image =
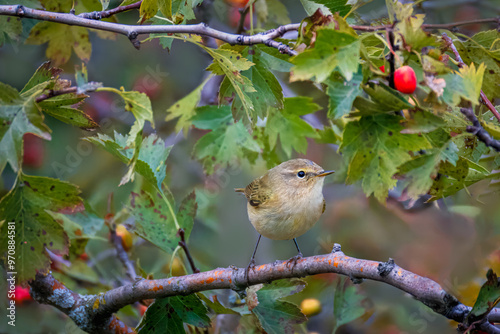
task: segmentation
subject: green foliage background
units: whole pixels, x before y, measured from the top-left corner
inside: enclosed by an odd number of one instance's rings
[[[469,306],[473,305],[488,266],[499,269],[498,236],[500,217],[498,186],[500,156],[465,130],[469,123],[458,110],[471,103],[484,127],[495,139],[500,139],[498,120],[478,101],[481,88],[495,105],[500,98],[500,34],[486,25],[467,26],[451,36],[468,67],[460,69],[447,56],[455,57],[445,48],[438,31],[430,34],[421,29],[422,23],[444,23],[491,16],[493,2],[473,3],[466,11],[453,5],[453,1],[423,1],[413,4],[372,1],[359,8],[343,1],[296,1],[257,0],[253,9],[254,33],[304,19],[309,25],[297,36],[279,41],[302,50],[295,58],[270,47],[217,45],[193,35],[150,35],[136,51],[125,37],[47,22],[0,17],[0,168],[2,175],[0,210],[0,252],[5,253],[7,221],[16,221],[19,283],[33,278],[36,270],[47,271],[50,267],[50,252],[68,260],[52,266],[53,275],[79,293],[99,293],[124,282],[124,269],[116,259],[105,224],[106,214],[114,213],[114,220],[136,233],[130,254],[141,274],[158,278],[187,273],[190,269],[174,267],[174,256],[187,263],[177,247],[177,229],[183,227],[196,263],[202,270],[247,264],[257,236],[246,216],[244,199],[232,192],[279,163],[294,157],[306,157],[337,172],[324,189],[328,207],[318,225],[298,240],[305,256],[328,252],[336,241],[348,255],[383,261],[392,256],[400,266],[435,280]],[[150,333],[153,321],[175,333],[183,333],[188,326],[210,327],[215,314],[233,314],[239,332],[279,331],[356,332],[385,333],[389,331],[439,333],[455,331],[445,318],[436,315],[392,287],[370,282],[355,287],[333,275],[321,275],[300,280],[280,281],[250,290],[244,302],[233,292],[218,292],[163,299],[152,305],[138,326],[140,333]],[[183,24],[203,20],[216,29],[235,31],[231,23],[235,2],[168,1],[144,0],[140,10],[140,20],[157,24]],[[350,24],[388,24],[396,19],[397,66],[410,65],[416,72],[419,87],[412,96],[392,90],[380,66],[390,67],[385,57],[390,53],[384,33],[357,33]],[[77,332],[73,324],[50,307],[32,303],[18,307],[18,318],[36,318],[38,326],[20,323],[15,333]],[[263,240],[257,254],[258,264],[295,256],[292,242]],[[37,166],[23,164],[23,134],[37,134],[35,150],[25,152],[44,160]],[[117,6],[118,1],[75,1],[76,14]],[[297,306],[304,298],[318,298],[324,310],[307,320]],[[29,1],[26,6],[68,12],[72,5],[63,1]],[[70,79],[80,91],[36,102],[42,93],[67,87]],[[129,305],[118,313],[126,323],[136,327],[141,318],[137,309]],[[136,11],[106,20],[135,24],[139,18]],[[334,14],[329,17],[312,16],[320,3]]]

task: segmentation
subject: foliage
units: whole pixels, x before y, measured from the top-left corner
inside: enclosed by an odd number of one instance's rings
[[[100,293],[105,288],[100,281],[121,282],[120,270],[107,263],[90,268],[81,257],[92,249],[97,255],[109,251],[108,229],[122,223],[139,238],[128,255],[137,259],[136,270],[145,277],[156,278],[171,274],[175,260],[181,259],[179,229],[184,229],[184,236],[202,270],[219,263],[211,253],[213,230],[225,235],[226,239],[241,239],[217,221],[221,217],[210,191],[234,186],[230,178],[244,170],[260,170],[301,154],[318,158],[321,147],[321,160],[338,165],[335,183],[353,185],[371,199],[362,205],[389,211],[388,198],[411,203],[443,199],[450,212],[460,212],[469,217],[483,209],[480,196],[498,191],[500,156],[469,130],[470,122],[459,109],[471,107],[483,128],[496,140],[500,140],[500,126],[492,113],[480,101],[481,90],[493,102],[500,100],[500,31],[487,29],[470,36],[448,31],[466,65],[459,67],[454,54],[438,33],[425,29],[423,7],[388,0],[383,23],[393,22],[394,44],[385,31],[357,31],[351,26],[363,23],[359,10],[366,2],[339,0],[300,0],[306,14],[296,37],[278,39],[280,50],[268,42],[252,45],[231,45],[187,33],[156,33],[139,38],[144,50],[157,41],[172,54],[186,50],[206,56],[205,75],[188,90],[182,80],[159,80],[156,87],[170,85],[159,103],[152,89],[127,89],[126,73],[114,73],[103,81],[116,82],[119,89],[86,80],[99,75],[93,67],[99,43],[91,28],[46,21],[34,22],[0,15],[0,46],[14,45],[16,41],[32,45],[43,45],[47,59],[19,89],[0,81],[0,171],[5,178],[0,206],[0,254],[7,264],[8,241],[15,239],[18,283],[26,284],[39,272],[47,272],[51,265],[61,280],[83,293]],[[313,280],[310,288],[303,280],[280,280],[248,288],[245,300],[235,296],[196,294],[156,299],[137,326],[139,333],[186,333],[211,328],[216,314],[238,315],[242,332],[293,333],[305,328],[307,319],[294,302],[319,283]],[[105,19],[112,22],[181,26],[192,22],[206,10],[199,0],[143,0],[134,19],[120,15]],[[56,151],[89,144],[89,153],[79,153],[80,160],[92,156],[90,164],[72,164],[69,152],[65,158],[76,172],[70,181],[53,178],[49,168],[37,170],[22,162],[28,153],[26,137],[32,134],[58,148],[46,155],[58,164]],[[246,5],[235,0],[213,2],[218,15],[246,6],[253,21],[248,30],[257,33],[291,22],[285,5],[277,0],[255,0]],[[347,323],[362,321],[367,309],[364,296],[340,279],[327,312],[334,332]],[[118,2],[90,0],[75,2],[40,0],[28,4],[47,11],[81,14],[117,7]],[[490,272],[471,313],[472,321],[483,318],[498,301],[497,276]],[[398,92],[391,81],[390,60],[396,68],[409,65],[417,75],[417,90],[411,95]],[[69,64],[75,63],[73,55],[85,63],[75,70],[75,84],[68,80]],[[456,198],[470,194],[476,201],[473,206],[453,205]],[[338,221],[347,220],[361,210],[350,207],[338,214]],[[100,109],[112,122],[106,127],[94,109]],[[112,32],[98,31],[99,40],[116,38]],[[102,109],[94,99],[114,100]],[[8,235],[10,221],[15,223],[15,238]],[[65,139],[68,133],[83,140],[77,143]],[[141,68],[142,62],[133,63],[126,57],[129,67]],[[126,316],[138,320],[137,314],[129,310]],[[191,157],[196,167],[183,163]],[[295,56],[279,52],[290,48]],[[79,181],[91,173],[90,182]],[[197,245],[189,240],[198,234]],[[120,5],[128,5],[136,2],[126,0]],[[57,260],[72,266],[58,266]],[[225,202],[219,211],[228,209]]]

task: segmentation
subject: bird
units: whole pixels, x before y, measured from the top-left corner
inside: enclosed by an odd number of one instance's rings
[[[247,211],[250,222],[259,234],[257,242],[246,273],[248,280],[248,269],[255,264],[255,255],[262,236],[275,240],[293,240],[299,254],[293,258],[295,262],[303,256],[297,243],[296,238],[302,235],[313,227],[325,210],[325,202],[322,191],[325,176],[332,174],[334,170],[325,170],[313,161],[299,158],[286,161],[268,171],[263,175],[254,180],[244,188],[235,188],[235,191],[243,193],[247,200]]]

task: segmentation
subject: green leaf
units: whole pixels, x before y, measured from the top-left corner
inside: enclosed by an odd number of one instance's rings
[[[139,133],[144,128],[145,121],[149,121],[154,129],[154,124],[153,113],[150,99],[146,94],[135,91],[125,91],[123,87],[119,90],[112,88],[107,87],[105,88],[99,88],[98,91],[110,91],[120,95],[125,103],[125,109],[133,114],[136,120],[131,128],[127,142],[127,146],[133,146],[136,138]]]
[[[205,80],[194,90],[182,99],[178,101],[167,110],[168,116],[164,119],[167,121],[178,118],[177,122],[175,126],[175,131],[179,132],[184,129],[184,135],[187,136],[188,129],[191,125],[191,118],[195,115],[197,106],[200,100],[202,90],[207,81],[212,77],[210,76]]]
[[[388,114],[380,114],[372,116],[362,116],[359,120],[348,122],[344,129],[343,136],[343,141],[340,148],[346,159],[348,166],[346,183],[351,184],[362,179],[362,186],[366,195],[374,194],[379,201],[384,201],[387,196],[389,189],[393,188],[397,182],[393,177],[399,166],[411,159],[409,152],[429,148],[430,145],[426,138],[415,134],[402,134],[403,127],[400,123],[401,117]]]
[[[446,82],[442,98],[443,98],[444,102],[453,106],[460,104],[460,98],[470,101],[473,105],[477,105],[479,102],[479,97],[482,85],[485,68],[484,64],[478,65],[477,71],[474,64],[469,65],[471,66],[460,68],[458,73],[451,73],[443,76]]]
[[[498,278],[496,273],[491,269],[489,269],[486,275],[487,281],[482,285],[475,303],[471,311],[467,317],[467,323],[471,324],[472,323],[482,319],[497,305],[500,300],[500,281]]]
[[[350,81],[355,73],[358,71],[359,62],[360,42],[358,38],[349,33],[327,28],[322,28],[317,30],[317,37],[313,48],[306,50],[300,54],[292,58],[292,62],[295,66],[291,70],[290,80],[293,81],[315,79],[316,82],[322,82],[326,80],[334,69],[337,68],[346,80]]]
[[[217,297],[217,295],[213,295],[214,299],[213,301],[208,298],[208,297],[201,293],[197,293],[197,296],[213,311],[217,314],[229,314],[240,315],[240,313],[233,310],[222,305],[216,297]]]
[[[186,20],[191,20],[196,19],[193,9],[193,1],[191,0],[172,0],[172,9],[173,19],[176,24],[180,24],[182,22]]]
[[[175,204],[170,194],[167,198],[158,193],[151,195],[143,189],[139,194],[132,192],[131,199],[131,211],[135,218],[135,233],[170,254],[174,251],[180,240],[177,234],[179,228],[184,228],[186,240],[189,236],[193,226],[193,220],[196,213],[197,206],[194,192],[188,195],[181,204],[177,213],[173,211]]]
[[[306,284],[304,281],[297,279],[282,279],[265,285],[257,291],[248,290],[247,302],[252,313],[256,315],[260,322],[262,327],[266,332],[271,334],[278,333],[295,333],[294,329],[294,325],[302,323],[308,320],[296,305],[290,302],[281,300],[282,298],[299,292],[303,290]]]
[[[45,21],[36,24],[31,30],[29,36],[25,43],[38,45],[43,44],[48,42],[48,46],[46,50],[46,56],[52,60],[55,66],[58,66],[67,63],[71,57],[73,51],[82,61],[87,62],[89,61],[92,50],[91,44],[89,38],[88,30],[85,28],[77,26],[64,26],[58,23]]]
[[[16,17],[0,16],[0,48],[7,41],[17,41],[22,32],[23,29],[20,17]]]
[[[197,327],[208,328],[211,324],[209,317],[207,315],[207,310],[197,295],[192,294],[185,296],[177,296],[158,299],[148,308],[143,319],[137,327],[138,334],[161,333],[185,333],[183,322]]]
[[[87,137],[84,139],[101,147],[115,156],[125,163],[130,164],[130,169],[127,175],[136,172],[143,176],[146,180],[160,189],[166,174],[166,160],[171,150],[172,146],[166,146],[163,140],[155,134],[152,134],[142,140],[140,145],[134,148],[128,147],[129,136],[123,136],[115,132],[114,139],[106,135],[99,134],[94,137]],[[122,180],[122,184],[128,182],[130,179]],[[136,155],[137,149],[139,153]]]
[[[144,21],[149,19],[156,15],[159,9],[158,0],[143,0],[140,6],[140,12],[141,20]]]
[[[56,79],[62,71],[61,69],[49,66],[51,65],[51,61],[47,61],[37,68],[37,69],[33,75],[23,88],[20,93],[24,93],[28,91],[39,84],[43,83],[52,79],[52,78]]]
[[[267,47],[252,46],[244,48],[240,54],[254,64],[248,70],[241,72],[241,75],[250,81],[256,91],[246,93],[254,110],[249,116],[244,105],[245,103],[238,94],[235,94],[235,88],[231,81],[227,76],[221,85],[220,92],[220,99],[229,101],[233,99],[232,107],[233,115],[236,120],[243,119],[248,117],[252,124],[256,123],[258,117],[262,119],[266,117],[268,107],[281,109],[283,106],[283,95],[281,86],[277,79],[267,66],[270,57],[269,53],[266,60],[261,60],[262,49],[268,49]]]
[[[107,9],[109,5],[110,1],[111,0],[100,0],[100,1],[102,5],[102,9],[103,11]]]
[[[66,94],[60,96],[54,97],[40,102],[39,105],[42,109],[43,112],[65,123],[87,130],[92,130],[100,126],[95,121],[81,110],[69,107],[71,105],[77,104],[84,100],[87,96],[78,96],[75,94]]]
[[[0,217],[4,220],[0,229],[0,254],[7,254],[8,240],[14,240],[16,249],[15,257],[16,263],[15,270],[18,274],[18,284],[34,278],[37,272],[47,272],[50,265],[50,259],[47,253],[46,249],[57,254],[64,255],[68,253],[68,237],[64,232],[63,227],[48,214],[45,210],[58,211],[62,210],[69,211],[76,211],[83,207],[81,198],[78,196],[80,192],[76,186],[56,179],[20,174],[14,187],[0,202]],[[9,234],[10,230],[15,230],[15,235]],[[8,224],[14,221],[14,225]],[[14,229],[8,226],[16,226]]]
[[[166,50],[170,51],[174,38],[173,38],[167,34],[149,34],[150,38],[158,38],[159,42],[163,49],[168,49]],[[170,21],[164,18],[157,16],[155,16],[148,20],[152,25],[172,25],[174,24]]]
[[[335,289],[333,314],[335,319],[335,326],[333,332],[334,334],[339,327],[352,321],[360,317],[365,313],[365,309],[362,304],[364,297],[358,293],[356,287],[348,284],[348,279],[342,278],[338,280],[336,289]]]
[[[214,130],[222,125],[228,124],[233,120],[230,108],[229,106],[219,106],[208,105],[206,106],[198,107],[196,110],[196,115],[192,117],[191,121],[194,126],[199,129]]]
[[[447,123],[442,118],[428,111],[424,110],[420,110],[416,111],[411,111],[406,119],[404,123],[405,129],[401,132],[406,133],[428,133],[440,128],[444,127]]]
[[[32,133],[47,140],[51,140],[50,130],[44,123],[44,117],[36,104],[35,100],[37,96],[41,95],[43,91],[50,82],[46,82],[35,86],[24,92],[22,96],[13,88],[0,82],[0,172],[2,172],[8,162],[13,170],[17,172],[21,165],[23,150],[23,135],[26,133]]]
[[[247,119],[252,122],[256,122],[256,120],[253,116],[254,108],[253,102],[248,94],[256,91],[251,81],[239,72],[247,70],[254,65],[239,53],[229,49],[220,48],[216,50],[206,47],[202,47],[213,57],[214,62],[206,69],[217,75],[225,75],[227,81],[231,85],[222,83],[219,95],[222,103],[223,96],[224,97],[232,96],[233,90],[239,99],[242,110],[246,113]],[[227,92],[226,90],[231,90]]]
[[[405,174],[404,186],[408,185],[407,190],[409,196],[413,198],[417,198],[421,195],[427,193],[431,187],[437,175],[441,162],[448,162],[455,166],[458,160],[458,148],[446,131],[439,129],[424,136],[433,147],[424,153],[407,162],[400,167],[400,174]]]
[[[226,166],[235,160],[241,159],[245,157],[245,150],[256,152],[260,152],[260,145],[254,140],[241,121],[227,126],[222,126],[208,133],[198,140],[193,149],[193,155],[202,161],[205,171],[210,174],[213,172],[216,165]]]
[[[323,5],[327,8],[329,9],[332,14],[338,12],[340,16],[344,16],[345,15],[349,12],[351,8],[351,4],[347,4],[349,0],[311,0],[312,2]]]
[[[326,92],[329,97],[329,102],[328,117],[332,119],[340,118],[345,115],[349,114],[352,108],[353,102],[357,96],[361,93],[360,85],[363,79],[363,75],[360,66],[357,73],[355,73],[350,81],[345,80],[339,75],[333,74],[331,78],[326,81],[328,87]]]
[[[321,109],[319,105],[313,103],[311,98],[305,97],[296,97],[292,98],[286,98],[283,110],[272,109],[269,114],[264,133],[268,136],[269,144],[271,151],[275,146],[279,135],[281,146],[288,157],[291,158],[292,149],[300,153],[306,153],[307,149],[307,142],[306,138],[318,138],[318,134],[310,124],[299,117],[303,115],[316,112],[317,110]]]
[[[455,166],[449,162],[445,162],[440,165],[439,173],[441,177],[435,179],[429,192],[432,197],[427,201],[429,202],[441,198],[450,196],[467,187],[486,178],[490,173],[490,171],[468,159],[460,156]]]
[[[375,85],[369,84],[363,87],[364,91],[370,96],[370,100],[360,96],[356,97],[353,106],[360,111],[352,114],[351,116],[368,115],[384,113],[388,113],[392,111],[398,111],[404,109],[410,109],[414,108],[401,93],[383,84]]]

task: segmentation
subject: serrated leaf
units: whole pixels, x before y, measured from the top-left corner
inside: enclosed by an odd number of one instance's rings
[[[312,102],[312,99],[307,97],[297,97],[293,98],[286,98],[283,110],[271,109],[269,114],[264,133],[268,136],[269,144],[271,151],[275,146],[279,135],[281,146],[288,157],[291,158],[292,149],[300,153],[306,153],[307,149],[307,142],[306,138],[317,138],[318,135],[314,128],[300,117],[302,115],[313,113],[320,109],[320,106]]]
[[[43,112],[65,123],[87,130],[92,130],[100,126],[93,120],[93,119],[84,112],[78,109],[69,107],[70,106],[78,103],[84,100],[86,96],[78,96],[75,94],[67,94],[55,97],[40,102],[39,105],[42,109]]]
[[[354,100],[353,105],[359,111],[350,115],[352,116],[377,114],[382,113],[388,113],[392,111],[398,111],[404,109],[412,109],[414,106],[409,103],[405,97],[403,97],[401,93],[383,84],[373,85],[371,84],[363,86],[363,90],[370,96],[370,99],[366,99],[365,97],[359,96]]]
[[[412,111],[409,113],[409,117],[406,118],[404,124],[405,129],[401,133],[428,133],[445,126],[446,122],[440,117],[428,111],[424,110],[418,110],[416,111]]]
[[[144,21],[149,19],[156,15],[159,9],[158,2],[158,0],[143,0],[140,6],[140,11],[141,20]]]
[[[174,38],[173,38],[167,34],[149,34],[150,38],[158,38],[159,42],[163,49],[168,49],[166,50],[170,51]],[[174,24],[170,21],[166,19],[156,16],[155,16],[148,20],[152,25],[172,25]]]
[[[348,122],[344,128],[343,139],[340,149],[348,162],[348,167],[346,183],[351,184],[362,179],[362,186],[366,195],[374,194],[379,201],[385,201],[389,190],[395,186],[397,181],[393,176],[397,171],[398,167],[412,158],[409,152],[430,148],[430,145],[426,138],[415,134],[402,134],[403,127],[400,123],[401,117],[388,114],[381,114],[372,116],[362,116],[359,120]]]
[[[317,29],[317,35],[314,48],[308,49],[291,59],[294,66],[291,71],[290,80],[293,81],[314,79],[317,82],[322,82],[326,80],[334,69],[337,68],[347,81],[352,79],[353,73],[357,72],[359,63],[360,42],[358,38],[348,33],[326,28]]]
[[[9,222],[15,222],[15,226],[16,264],[15,270],[18,274],[18,283],[24,282],[35,277],[36,272],[45,272],[49,269],[50,261],[46,249],[57,254],[64,255],[68,253],[68,238],[61,225],[54,220],[45,210],[57,211],[62,210],[74,210],[83,204],[79,196],[80,191],[75,185],[55,179],[20,174],[14,187],[0,202],[0,216],[4,221],[0,229],[0,254],[7,254],[8,236]]]
[[[351,4],[347,4],[349,0],[311,0],[312,2],[323,5],[327,8],[329,9],[329,10],[332,14],[338,12],[340,16],[344,16],[345,15],[349,12],[351,8]]]
[[[328,117],[332,119],[337,119],[347,114],[351,111],[354,100],[362,91],[360,85],[363,79],[363,75],[360,66],[357,73],[355,73],[350,81],[346,80],[339,75],[334,75],[328,80],[326,82],[328,86],[326,92],[329,97],[329,104]]]
[[[172,120],[178,118],[177,122],[175,126],[175,131],[179,132],[184,129],[184,136],[188,136],[187,135],[188,130],[191,125],[191,119],[196,113],[196,108],[200,100],[202,90],[207,81],[212,77],[210,76],[205,80],[194,90],[183,98],[172,105],[167,111],[168,114],[164,121]]]
[[[194,126],[199,129],[214,130],[222,125],[228,124],[233,120],[230,107],[226,105],[221,107],[210,105],[206,106],[198,107],[196,110],[196,115],[192,117],[191,121]]]
[[[479,65],[476,71],[475,64],[470,65],[459,69],[458,73],[451,73],[443,76],[446,82],[444,89],[442,99],[448,104],[455,106],[459,104],[461,98],[471,102],[474,106],[479,103],[479,97],[482,85],[485,68],[484,64]]]
[[[92,49],[87,29],[79,26],[63,26],[58,23],[45,21],[36,24],[31,30],[29,36],[25,43],[39,45],[49,42],[46,51],[46,56],[53,61],[55,66],[58,66],[64,64],[69,61],[73,50],[82,61],[88,62],[92,51]]]
[[[439,171],[440,177],[435,179],[429,192],[432,198],[428,200],[429,202],[440,198],[447,197],[454,194],[468,186],[484,179],[491,173],[488,170],[468,159],[460,156],[455,166],[448,162],[443,162],[440,167]]]
[[[45,82],[53,78],[57,78],[62,71],[61,69],[55,67],[51,67],[51,61],[46,61],[40,66],[38,68],[28,82],[21,91],[21,94],[40,84]]]
[[[447,133],[443,129],[439,129],[435,131],[424,135],[432,146],[432,148],[425,151],[422,155],[418,156],[411,160],[400,166],[400,173],[406,177],[403,183],[407,188],[408,195],[413,198],[418,198],[419,196],[427,193],[431,187],[437,175],[441,162],[448,162],[455,166],[458,160],[458,148]]]
[[[186,240],[189,236],[193,226],[193,220],[196,213],[197,206],[194,192],[188,195],[182,202],[177,213],[173,212],[175,205],[171,195],[163,197],[160,193],[150,194],[143,189],[139,194],[132,192],[131,199],[131,211],[135,218],[135,232],[143,238],[170,254],[171,254],[178,245],[180,239],[177,234],[179,228],[184,228]]]
[[[261,59],[264,47],[254,46],[244,48],[240,54],[254,65],[247,70],[241,72],[241,76],[246,77],[256,91],[246,93],[253,107],[253,110],[250,115],[250,121],[254,124],[258,118],[264,119],[269,107],[281,109],[283,106],[283,94],[281,86],[277,79],[267,66],[267,62],[271,60],[269,53],[266,60]],[[230,79],[226,76],[221,85],[220,92],[220,100],[233,100],[232,107],[233,115],[236,120],[248,118],[247,110],[244,105],[245,101],[242,101],[238,94],[233,98],[235,94],[235,88]]]
[[[134,162],[129,173],[136,172],[143,176],[146,180],[160,189],[165,177],[166,169],[166,160],[171,150],[172,146],[165,146],[164,140],[154,134],[152,134],[142,140],[140,146],[134,147],[128,147],[129,136],[123,136],[115,132],[114,139],[106,135],[99,134],[94,137],[86,137],[85,140],[100,146],[104,149],[112,154],[126,164],[130,164]],[[136,155],[136,150],[140,151]],[[136,158],[133,162],[134,155]]]
[[[23,135],[26,133],[32,133],[47,140],[51,140],[50,130],[44,123],[44,117],[35,102],[36,97],[41,94],[49,82],[45,82],[37,85],[24,92],[22,97],[14,88],[0,82],[0,171],[1,173],[8,162],[12,169],[17,172],[21,164],[23,149]]]
[[[252,137],[242,123],[238,122],[227,126],[223,125],[200,138],[193,148],[193,155],[202,161],[205,171],[209,174],[213,173],[215,166],[220,165],[223,167],[234,161],[245,157],[245,150],[256,152],[260,152],[260,148],[258,144]]]
[[[183,323],[187,323],[194,326],[204,328],[210,327],[211,323],[207,314],[207,310],[197,295],[193,294],[185,296],[176,296],[158,299],[148,308],[143,318],[137,328],[139,334],[160,333],[185,333]]]
[[[263,287],[256,291],[249,290],[247,299],[256,301],[258,305],[252,305],[251,311],[257,316],[263,329],[268,333],[272,334],[277,333],[294,333],[294,325],[302,323],[308,320],[296,305],[290,302],[279,300],[282,298],[302,291],[306,285],[304,281],[297,279],[284,279],[275,281],[271,283],[263,285]]]
[[[172,2],[172,12],[175,24],[179,24],[184,21],[191,20],[192,20],[196,18],[193,10],[193,1],[191,0],[171,0]]]
[[[119,90],[113,88],[105,87],[107,88],[99,88],[98,91],[110,91],[120,95],[125,103],[125,109],[133,114],[136,120],[130,130],[127,142],[127,146],[133,146],[137,136],[142,130],[146,121],[150,122],[152,127],[154,128],[154,124],[153,113],[150,99],[146,94],[136,91],[125,91],[123,87]]]
[[[365,313],[365,309],[362,304],[364,297],[358,293],[356,287],[347,284],[347,279],[342,278],[338,280],[336,289],[335,289],[333,314],[335,319],[335,326],[333,332],[334,334],[339,327],[352,321],[360,317]]]
[[[217,296],[218,295],[213,295],[213,300],[210,300],[208,297],[201,293],[198,293],[197,296],[213,311],[217,314],[229,314],[240,315],[240,313],[233,310],[224,306],[218,301]]]

